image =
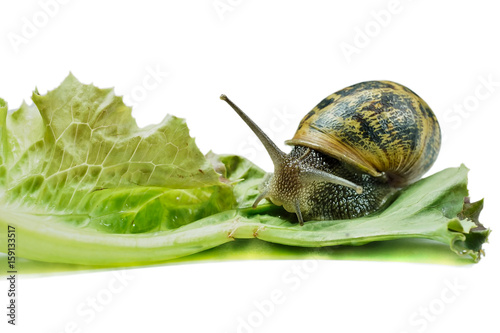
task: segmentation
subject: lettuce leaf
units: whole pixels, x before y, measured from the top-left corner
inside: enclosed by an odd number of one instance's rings
[[[139,129],[131,115],[131,111],[111,89],[101,89],[79,82],[70,74],[59,87],[43,96],[36,91],[32,95],[33,105],[24,104],[14,112],[7,111],[7,104],[0,99],[0,251],[6,251],[7,226],[15,226],[17,235],[16,254],[21,257],[40,261],[92,265],[137,265],[181,258],[239,240],[256,238],[270,243],[303,248],[327,248],[340,245],[361,245],[376,241],[416,238],[428,239],[447,244],[456,254],[469,256],[477,262],[490,231],[477,220],[483,203],[467,202],[467,170],[464,166],[447,169],[420,181],[402,191],[387,209],[363,218],[339,221],[312,221],[300,228],[293,215],[263,200],[256,210],[250,207],[258,192],[258,187],[266,173],[246,159],[236,156],[219,156],[211,153],[206,157],[199,151],[183,120],[169,115],[159,124]],[[272,251],[273,247],[262,247]]]
[[[221,182],[218,175],[196,146],[194,140],[190,136],[184,120],[171,116],[166,117],[160,124],[139,128],[131,115],[131,111],[111,89],[99,89],[91,85],[83,85],[70,74],[60,87],[42,96],[35,91],[32,97],[35,105],[24,104],[13,112],[7,113],[6,107],[0,109],[1,139],[1,178],[0,199],[2,203],[2,211],[26,215],[26,219],[46,219],[75,227],[114,233],[141,233],[175,228],[223,210],[231,209],[235,203],[230,186]]]

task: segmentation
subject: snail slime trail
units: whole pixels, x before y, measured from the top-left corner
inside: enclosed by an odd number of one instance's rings
[[[254,203],[254,207],[263,199],[267,199],[277,205],[281,205],[289,212],[296,214],[301,226],[308,220],[350,219],[370,214],[384,207],[394,193],[421,178],[430,168],[436,160],[441,145],[441,132],[436,116],[424,100],[407,87],[388,81],[366,81],[347,87],[326,97],[302,119],[293,138],[285,143],[294,147],[288,155],[281,151],[273,142],[246,114],[224,95],[220,98],[228,103],[253,131],[264,145],[273,162],[275,170],[264,182],[260,194]]]

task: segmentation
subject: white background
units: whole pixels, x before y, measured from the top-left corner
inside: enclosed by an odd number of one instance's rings
[[[242,0],[168,1],[41,1],[3,2],[0,6],[0,94],[13,109],[29,99],[35,86],[43,93],[58,86],[70,71],[82,82],[115,88],[116,94],[125,95],[140,126],[158,122],[168,113],[185,118],[202,152],[243,154],[271,172],[271,163],[248,129],[218,97],[225,93],[267,130],[279,146],[286,150],[283,141],[291,137],[301,117],[324,97],[341,88],[364,80],[389,79],[406,85],[423,97],[437,114],[444,136],[441,154],[430,173],[464,163],[470,168],[469,187],[472,200],[486,198],[481,221],[494,230],[486,247],[486,256],[478,265],[454,266],[362,261],[248,261],[165,266],[130,270],[118,279],[111,271],[32,278],[19,277],[18,327],[7,327],[6,310],[0,310],[0,331],[16,332],[329,332],[498,332],[499,292],[497,220],[498,196],[498,131],[500,96],[499,10],[493,1],[320,1],[246,1]],[[7,284],[3,280],[0,284],[0,308],[5,309]],[[88,300],[100,296],[99,311],[89,311]],[[268,303],[281,294],[272,307]]]

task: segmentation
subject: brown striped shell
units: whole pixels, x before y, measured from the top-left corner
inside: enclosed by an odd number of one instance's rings
[[[325,98],[303,118],[294,137],[285,144],[306,146],[338,159],[356,167],[362,171],[376,177],[386,176],[391,184],[396,187],[402,187],[420,178],[432,165],[436,159],[440,148],[441,137],[439,124],[433,112],[424,100],[405,86],[389,81],[368,81],[349,86]]]

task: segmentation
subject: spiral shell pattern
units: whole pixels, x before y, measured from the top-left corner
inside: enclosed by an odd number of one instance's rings
[[[388,81],[367,81],[350,86],[332,94],[325,98],[302,119],[293,138],[285,143],[292,145],[309,147],[349,164],[375,177],[387,177],[388,182],[395,187],[403,187],[419,179],[432,165],[436,159],[440,148],[441,138],[440,128],[435,115],[425,101],[407,87]]]

